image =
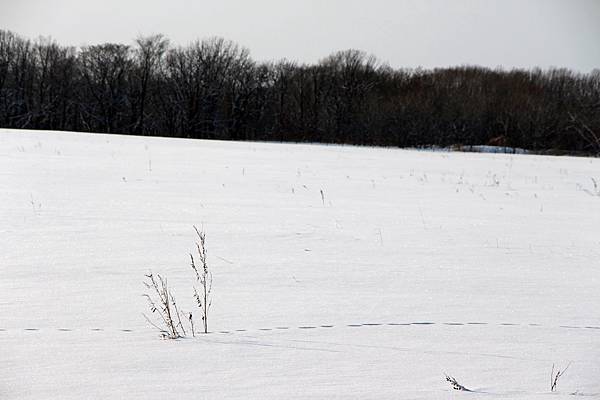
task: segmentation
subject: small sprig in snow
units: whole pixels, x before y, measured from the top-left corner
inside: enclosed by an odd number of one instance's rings
[[[455,378],[446,374],[445,375],[445,380],[451,384],[453,389],[455,390],[471,392],[471,391],[472,390],[468,389],[459,383],[457,381]]]
[[[551,392],[555,392],[559,378],[564,375],[564,374],[570,366],[571,364],[570,362],[565,369],[561,370],[562,369],[558,368],[555,374],[554,370],[555,372],[555,367],[554,363],[552,366],[551,379]]]

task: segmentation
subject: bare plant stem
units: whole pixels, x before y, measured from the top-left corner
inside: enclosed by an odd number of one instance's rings
[[[143,284],[150,290],[150,294],[143,294],[147,299],[150,310],[152,314],[158,314],[161,322],[165,329],[160,328],[157,324],[153,322],[144,314],[145,319],[154,327],[158,329],[165,338],[176,339],[185,335],[185,331],[179,317],[179,313],[177,307],[176,302],[168,288],[168,283],[166,279],[159,275],[156,276],[158,279],[151,273],[146,275],[147,281]],[[176,324],[173,316],[173,312],[177,315],[178,323]]]
[[[198,254],[199,265],[196,265],[193,254],[190,254],[191,266],[195,273],[197,282],[201,285],[201,290],[200,294],[194,286],[194,297],[200,309],[203,323],[204,333],[208,333],[208,316],[210,307],[212,303],[211,295],[212,289],[212,274],[209,270],[207,262],[207,253],[205,244],[206,238],[205,233],[194,226],[198,239],[196,246]]]
[[[468,389],[459,383],[457,381],[455,378],[446,374],[445,375],[445,380],[451,384],[453,389],[461,391],[465,391],[470,392],[472,391]]]
[[[569,367],[570,367],[571,363],[569,363],[565,369],[561,371],[560,369],[557,369],[556,375],[554,372],[555,367],[553,363],[552,367],[551,376],[551,382],[550,380],[551,386],[551,392],[555,392],[559,378],[566,372]]]

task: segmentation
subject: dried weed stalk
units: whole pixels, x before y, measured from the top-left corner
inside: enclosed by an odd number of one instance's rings
[[[196,245],[198,256],[198,265],[194,259],[194,257],[190,252],[191,266],[196,276],[196,280],[201,287],[199,292],[194,285],[194,297],[199,308],[200,308],[204,331],[204,333],[208,333],[208,315],[210,307],[212,303],[211,293],[212,289],[212,274],[209,269],[207,262],[207,253],[205,245],[206,237],[205,233],[194,226],[198,239]]]
[[[459,383],[457,381],[455,378],[446,374],[445,375],[445,380],[451,384],[453,389],[455,390],[464,391],[470,392],[471,390],[468,389]]]
[[[559,378],[565,373],[571,364],[570,362],[565,369],[561,371],[559,367],[556,372],[556,374],[554,371],[555,367],[553,363],[552,367],[551,376],[551,382],[550,380],[551,386],[551,392],[555,392]]]
[[[163,338],[170,339],[177,339],[185,336],[186,332],[181,320],[179,310],[176,301],[168,287],[167,279],[158,274],[156,276],[152,273],[145,275],[146,279],[143,283],[150,292],[143,295],[147,298],[151,313],[158,316],[158,323],[152,321],[146,314],[142,314],[148,323],[159,330]]]

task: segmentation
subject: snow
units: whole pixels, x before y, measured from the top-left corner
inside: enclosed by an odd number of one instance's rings
[[[363,147],[208,141],[91,134],[2,130],[0,134],[1,273],[0,294],[0,399],[80,399],[84,398],[175,399],[221,398],[226,399],[561,399],[579,395],[600,398],[600,264],[600,201],[591,180],[600,178],[599,159],[502,154],[450,153]],[[188,253],[194,250],[194,224],[206,230],[209,263],[214,275],[213,304],[209,318],[210,334],[174,341],[162,340],[140,315],[147,310],[142,282],[149,270],[166,275],[181,308],[193,311],[192,276]],[[562,368],[572,362],[554,393],[549,393],[552,364]],[[451,375],[473,392],[454,392],[443,374]]]
[[[478,145],[472,146],[466,146],[461,148],[461,150],[466,151],[478,152],[487,153],[505,153],[522,154],[526,154],[529,152],[526,150],[521,148],[517,148],[502,146]]]

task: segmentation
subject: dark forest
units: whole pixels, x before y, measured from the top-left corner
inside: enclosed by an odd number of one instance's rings
[[[542,153],[563,154],[600,154],[600,69],[585,74],[563,69],[505,70],[468,66],[434,69],[394,69],[361,50],[338,51],[312,65],[286,61],[256,62],[249,56],[249,51],[232,42],[219,38],[200,40],[183,47],[173,46],[161,35],[140,37],[131,45],[109,43],[78,48],[63,46],[48,38],[28,39],[11,32],[0,30],[0,127],[8,128],[57,130],[214,139],[313,142],[406,147],[437,146],[463,146],[489,144],[522,148]]]

